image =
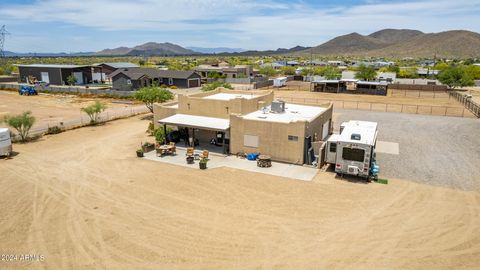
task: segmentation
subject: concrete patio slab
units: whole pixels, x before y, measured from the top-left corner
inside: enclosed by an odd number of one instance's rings
[[[217,154],[211,154],[209,157],[208,168],[228,167],[243,170],[260,173],[278,176],[285,177],[297,180],[310,181],[315,177],[319,170],[315,168],[307,167],[296,165],[276,162],[272,162],[272,167],[268,168],[263,168],[257,167],[257,163],[254,161],[250,161],[246,159],[237,158],[236,156],[224,156]],[[171,156],[169,155],[161,157],[157,157],[155,151],[153,151],[146,153],[144,158],[149,160],[177,165],[194,169],[199,169],[198,162],[200,161],[196,159],[194,164],[186,164],[185,151],[177,148],[177,155]],[[196,153],[200,153],[200,151],[196,151]]]

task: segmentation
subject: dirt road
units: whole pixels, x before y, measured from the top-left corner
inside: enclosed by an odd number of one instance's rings
[[[0,224],[0,254],[42,254],[45,258],[43,262],[0,262],[0,269],[474,269],[480,265],[480,193],[462,191],[391,179],[388,185],[355,183],[337,180],[329,173],[319,173],[313,182],[306,182],[224,168],[203,171],[134,158],[136,149],[145,139],[146,121],[132,118],[109,123],[105,126],[83,128],[44,138],[39,142],[14,146],[19,155],[9,160],[0,160],[0,184],[2,188]]]

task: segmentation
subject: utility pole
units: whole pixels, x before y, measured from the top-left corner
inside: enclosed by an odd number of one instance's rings
[[[5,54],[4,50],[5,38],[6,35],[11,34],[6,30],[6,26],[4,24],[0,29],[0,66],[3,66],[5,63]]]

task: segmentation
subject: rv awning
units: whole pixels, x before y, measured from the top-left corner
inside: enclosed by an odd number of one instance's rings
[[[229,119],[217,118],[211,117],[199,116],[180,114],[176,114],[157,121],[161,124],[173,125],[178,126],[186,127],[203,129],[219,131],[224,131],[229,129],[230,123]]]

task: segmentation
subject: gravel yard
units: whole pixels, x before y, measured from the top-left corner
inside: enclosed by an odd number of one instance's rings
[[[341,122],[351,120],[362,120],[378,122],[379,126],[378,140],[388,142],[394,142],[399,144],[399,155],[392,154],[378,153],[377,157],[381,170],[381,176],[413,180],[418,182],[467,190],[474,190],[480,187],[480,128],[480,121],[476,119],[452,117],[417,115],[397,113],[368,112],[363,111],[334,109],[335,131],[339,128]]]

